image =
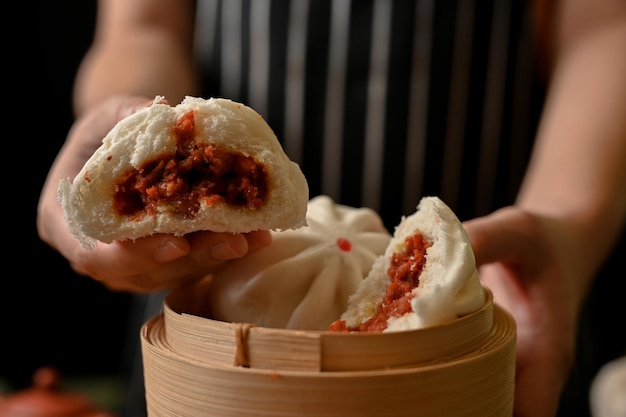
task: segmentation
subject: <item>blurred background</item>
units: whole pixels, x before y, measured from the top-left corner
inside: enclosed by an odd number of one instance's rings
[[[0,296],[0,395],[8,394],[31,386],[34,372],[44,366],[54,366],[60,371],[64,385],[71,389],[86,392],[97,405],[116,412],[122,409],[128,395],[128,374],[137,357],[137,323],[128,324],[134,312],[133,298],[128,294],[110,292],[93,280],[76,275],[62,257],[39,240],[35,224],[37,202],[47,171],[73,122],[71,102],[72,84],[76,69],[92,38],[95,15],[95,0],[64,0],[53,2],[41,1],[16,5],[19,10],[4,16],[17,21],[10,33],[5,25],[4,34],[5,104],[11,109],[4,118],[8,133],[4,138],[9,145],[10,194],[3,198],[9,251],[4,257],[7,271],[2,272]],[[626,352],[626,334],[623,330],[623,292],[621,280],[626,276],[626,239],[622,238],[621,243],[605,267],[583,311],[577,364],[563,398],[564,410],[585,410],[587,401],[583,394],[600,366]]]

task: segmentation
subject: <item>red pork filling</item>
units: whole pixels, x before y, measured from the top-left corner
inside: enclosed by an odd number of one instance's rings
[[[343,332],[381,332],[387,328],[388,318],[401,316],[412,311],[410,300],[415,296],[410,292],[419,285],[419,278],[426,262],[426,250],[432,245],[420,232],[407,238],[404,243],[405,250],[400,253],[394,253],[391,259],[390,266],[387,271],[390,281],[386,288],[386,293],[383,299],[376,309],[376,313],[371,318],[354,328],[348,327],[344,320],[338,320],[332,323],[328,330]]]
[[[159,156],[146,162],[137,169],[131,168],[115,182],[114,207],[118,215],[140,219],[144,214],[155,215],[157,206],[165,205],[173,212],[187,218],[193,217],[198,211],[203,200],[207,205],[224,204],[256,210],[262,206],[267,193],[267,172],[264,166],[239,152],[217,148],[214,144],[202,143],[196,141],[194,112],[189,112],[179,118],[172,130],[178,146],[174,154]]]

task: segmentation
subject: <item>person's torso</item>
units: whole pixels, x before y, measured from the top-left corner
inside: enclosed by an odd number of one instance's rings
[[[265,117],[290,157],[300,163],[309,183],[311,196],[325,194],[341,203],[353,206],[368,206],[378,211],[389,228],[398,223],[401,214],[412,214],[421,196],[438,195],[463,219],[486,213],[512,202],[525,169],[541,101],[541,90],[535,78],[531,35],[524,2],[509,0],[410,1],[406,0],[199,0],[196,45],[204,83],[204,95],[226,97],[248,104]]]

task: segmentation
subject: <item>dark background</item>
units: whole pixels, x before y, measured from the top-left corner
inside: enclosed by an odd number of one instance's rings
[[[48,170],[64,140],[73,120],[71,102],[72,84],[79,61],[91,42],[95,15],[95,1],[65,0],[18,4],[11,13],[5,11],[5,21],[13,20],[10,32],[3,35],[4,98],[5,154],[4,172],[5,188],[3,204],[7,253],[3,256],[5,265],[0,288],[0,379],[12,390],[30,385],[33,372],[41,366],[55,365],[63,375],[111,374],[123,371],[125,366],[124,345],[128,328],[127,319],[130,303],[130,295],[110,292],[94,280],[75,274],[64,259],[39,239],[36,229],[36,212],[39,194]]]
[[[67,377],[120,374],[125,376],[133,357],[129,349],[138,336],[128,322],[132,309],[131,295],[111,292],[92,279],[76,275],[64,259],[39,239],[35,223],[38,198],[47,172],[73,121],[71,102],[72,84],[78,64],[92,39],[95,11],[95,0],[63,0],[18,4],[11,14],[5,12],[5,21],[14,20],[11,25],[3,25],[4,105],[9,110],[4,110],[5,190],[3,205],[8,252],[3,255],[5,270],[2,274],[0,292],[0,381],[7,382],[10,390],[30,386],[33,372],[41,366],[54,365]],[[577,363],[563,398],[564,410],[560,415],[586,415],[586,393],[592,377],[602,364],[626,352],[626,334],[620,330],[625,315],[623,309],[623,281],[626,276],[626,239],[623,239],[599,278],[583,311]]]

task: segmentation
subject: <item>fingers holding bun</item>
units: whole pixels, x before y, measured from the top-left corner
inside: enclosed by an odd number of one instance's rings
[[[181,235],[200,230],[220,232],[245,233],[257,230],[284,230],[297,228],[305,224],[308,199],[308,185],[299,165],[289,159],[271,128],[256,111],[242,104],[227,99],[187,97],[178,105],[170,106],[163,97],[157,96],[152,105],[121,120],[105,137],[101,145],[74,179],[61,179],[58,191],[59,200],[71,230],[84,247],[92,248],[97,241],[109,243],[115,240],[135,239],[158,233]]]

